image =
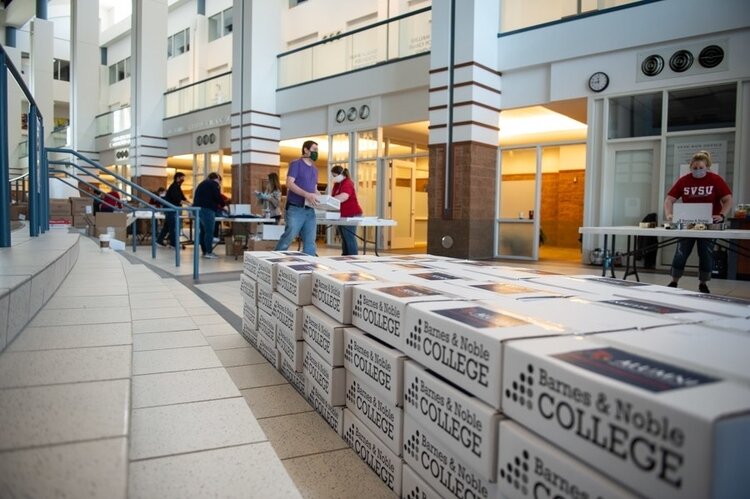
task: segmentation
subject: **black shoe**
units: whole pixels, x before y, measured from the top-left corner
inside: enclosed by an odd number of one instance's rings
[[[699,292],[703,293],[710,294],[710,290],[709,289],[705,283],[700,283],[699,286]]]
[[[677,283],[673,281],[671,282],[666,286],[671,288],[675,288],[677,287]]]
[[[163,247],[166,247],[167,246],[165,242],[163,241],[157,241],[157,244]]]

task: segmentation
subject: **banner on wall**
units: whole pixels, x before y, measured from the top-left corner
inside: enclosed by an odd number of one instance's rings
[[[711,171],[717,174],[721,174],[720,170],[726,162],[727,146],[727,140],[720,141],[706,141],[675,144],[675,170],[679,172],[680,177],[688,173],[692,156],[699,151],[707,151],[711,154],[712,162]]]

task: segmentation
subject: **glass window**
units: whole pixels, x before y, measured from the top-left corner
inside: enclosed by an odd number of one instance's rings
[[[668,121],[667,128],[669,132],[734,127],[735,123],[736,99],[736,84],[725,85],[672,91],[668,93]]]
[[[110,85],[115,83],[117,82],[116,71],[116,64],[109,66],[109,81]]]
[[[220,29],[222,21],[222,12],[208,18],[209,42],[217,39],[222,36]]]
[[[119,61],[117,64],[117,81],[122,81],[125,77],[125,61],[123,60],[124,61]]]
[[[584,0],[501,0],[500,13],[500,32],[507,32],[556,21],[565,20],[596,10],[600,11],[629,4],[639,3],[644,0],[608,0],[604,1]]]
[[[131,58],[129,57],[124,60],[125,70],[125,76],[126,78],[131,76]]]
[[[175,34],[174,37],[174,55],[176,56],[182,54],[186,51],[186,43],[184,30],[180,32]]]
[[[172,58],[174,54],[174,50],[173,46],[174,42],[174,38],[175,37],[172,36],[168,37],[167,48],[167,52],[168,58]]]
[[[189,51],[190,49],[190,32],[189,28],[186,28],[184,32],[185,44],[185,51]]]
[[[223,12],[223,35],[227,35],[233,32],[233,12],[231,7]]]
[[[636,95],[610,99],[609,112],[609,135],[610,139],[661,135],[662,92],[650,94]]]

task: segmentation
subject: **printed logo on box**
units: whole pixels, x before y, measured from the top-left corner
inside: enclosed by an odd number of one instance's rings
[[[662,392],[670,390],[693,387],[708,383],[720,381],[719,379],[684,369],[614,348],[601,348],[569,352],[552,356],[568,363],[610,378],[653,392]]]
[[[352,316],[363,321],[388,334],[399,337],[401,324],[400,317],[400,311],[395,307],[381,301],[371,299],[363,293],[359,293],[352,310]]]
[[[259,332],[265,336],[272,344],[275,344],[276,339],[275,328],[275,323],[272,316],[263,312],[260,312],[258,318],[258,328]]]
[[[629,281],[618,279],[614,279],[603,277],[593,277],[591,278],[584,278],[584,280],[603,283],[608,285],[612,285],[624,287],[629,287],[648,286],[648,284],[635,281]]]
[[[287,379],[297,392],[304,396],[305,394],[305,376],[301,373],[295,372],[293,366],[290,364],[290,360],[283,356],[281,358],[281,365],[279,370],[286,380]]]
[[[392,463],[388,456],[380,450],[375,442],[361,431],[359,427],[355,424],[350,423],[344,430],[343,438],[347,443],[355,452],[380,478],[391,490],[397,490],[395,467],[397,463]]]
[[[523,450],[520,455],[515,456],[513,460],[508,462],[498,470],[499,476],[497,481],[504,481],[525,496],[529,494],[530,455],[528,450]],[[534,490],[540,487],[547,496],[540,496],[535,493],[535,497],[552,497],[552,492],[551,485],[557,489],[561,486],[558,482],[561,477],[548,470],[544,465],[542,460],[537,458],[538,466],[535,470],[536,474],[546,479],[549,483],[540,482],[534,485]],[[560,491],[568,495],[572,492],[569,490],[565,492],[564,488]]]
[[[365,417],[374,424],[385,437],[390,441],[394,441],[395,420],[396,416],[394,410],[374,395],[368,391],[367,387],[362,385],[355,379],[353,379],[347,391],[346,396],[348,407]]]
[[[412,274],[413,276],[427,280],[433,281],[456,280],[462,278],[447,273],[441,272],[429,272],[427,273]]]
[[[325,353],[330,355],[332,352],[332,347],[331,332],[324,323],[317,321],[315,317],[311,314],[305,313],[303,320],[303,332],[305,340],[320,347]]]
[[[289,303],[279,299],[273,301],[273,317],[279,321],[281,327],[282,326],[293,334],[295,330],[295,317],[297,313],[298,306],[295,305],[289,306]]]
[[[379,386],[390,392],[392,389],[392,380],[391,365],[388,360],[375,351],[369,349],[355,341],[354,338],[349,338],[344,355],[345,361],[353,365],[360,372],[373,381]]]
[[[605,303],[617,306],[660,314],[683,313],[694,312],[691,310],[678,308],[632,299],[616,299],[614,300],[605,300],[599,303]]]
[[[273,312],[273,289],[269,287],[262,285],[258,285],[258,306],[262,308],[270,314]]]
[[[336,433],[340,435],[343,425],[343,408],[330,406],[323,395],[316,386],[311,386],[307,394],[306,398],[315,411],[323,417],[323,418]]]
[[[263,338],[259,336],[257,344],[257,348],[263,357],[275,367],[277,364],[277,351],[274,344],[269,342]]]
[[[303,370],[322,390],[326,395],[330,394],[331,387],[330,386],[330,380],[326,373],[326,366],[322,365],[311,351],[305,349],[303,364]]]
[[[337,312],[341,312],[342,298],[341,294],[343,289],[330,283],[318,278],[314,278],[311,293],[315,304],[325,306]]]

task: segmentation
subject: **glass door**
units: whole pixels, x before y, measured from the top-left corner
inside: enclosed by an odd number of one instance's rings
[[[539,223],[538,219],[539,205],[541,169],[541,149],[536,147],[532,148],[503,150],[501,156],[499,187],[499,210],[497,222],[497,257],[513,259],[537,260],[539,249]]]
[[[396,221],[397,225],[390,230],[390,245],[391,249],[413,248],[415,241],[415,202],[416,170],[413,162],[401,160],[393,160],[389,162],[390,178],[390,194],[389,198],[390,218]]]

